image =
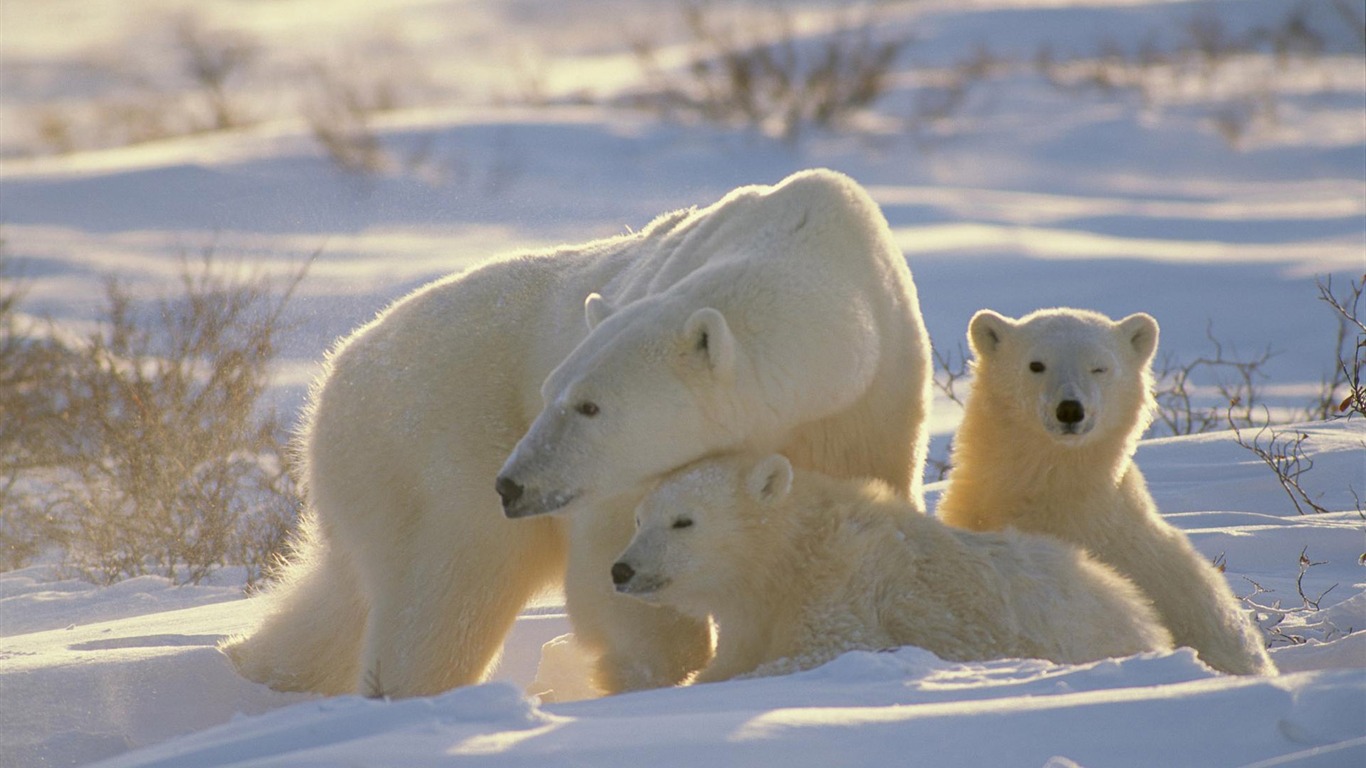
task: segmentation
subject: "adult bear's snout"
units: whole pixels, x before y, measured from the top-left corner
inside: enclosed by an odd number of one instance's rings
[[[500,475],[495,482],[495,489],[501,498],[505,517],[512,519],[543,515],[561,510],[579,498],[580,494],[576,491],[568,492],[564,491],[544,492],[534,486],[529,489],[506,475]]]
[[[505,512],[510,511],[521,498],[524,492],[523,486],[509,477],[500,475],[496,480],[495,485],[495,489],[501,498]]]
[[[634,569],[628,564],[624,562],[615,562],[611,569],[611,574],[614,585],[620,586],[630,581],[635,575]]]

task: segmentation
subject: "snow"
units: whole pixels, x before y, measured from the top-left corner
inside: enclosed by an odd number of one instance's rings
[[[193,3],[206,18],[297,56],[271,58],[274,75],[240,83],[263,121],[243,129],[56,156],[18,157],[37,108],[95,103],[112,70],[90,64],[127,54],[126,67],[157,67],[173,55],[157,32],[162,15],[191,7],[171,0],[0,5],[0,235],[26,281],[23,311],[72,332],[98,315],[104,274],[114,273],[142,298],[172,286],[179,253],[213,246],[229,263],[282,278],[321,251],[296,296],[272,395],[280,408],[296,409],[327,345],[413,286],[500,253],[618,233],[675,207],[710,202],[740,183],[771,183],[802,167],[833,166],[863,182],[882,206],[918,282],[928,330],[940,349],[955,350],[972,313],[983,306],[1016,315],[1050,304],[1090,307],[1114,316],[1147,310],[1162,323],[1161,350],[1186,361],[1210,352],[1209,334],[1244,356],[1270,348],[1263,396],[1272,407],[1291,408],[1311,398],[1333,360],[1334,317],[1317,299],[1316,276],[1342,286],[1366,270],[1366,72],[1357,40],[1327,1],[1299,3],[1326,34],[1330,54],[1277,69],[1258,56],[1230,58],[1208,84],[1153,71],[1148,95],[1054,87],[1027,64],[1044,43],[1057,55],[1094,55],[1108,40],[1131,52],[1148,40],[1171,47],[1199,14],[1217,16],[1230,36],[1283,18],[1289,5],[1274,1],[1034,0],[884,4],[880,30],[915,33],[867,133],[813,132],[791,145],[745,129],[665,119],[610,104],[637,85],[622,29],[655,31],[662,47],[680,42],[672,3],[414,0],[376,7],[361,2]],[[103,587],[76,580],[52,557],[0,576],[0,764],[11,766],[448,765],[699,765],[1343,766],[1366,764],[1366,522],[1366,423],[1359,418],[1297,425],[1314,466],[1300,480],[1327,514],[1299,516],[1271,472],[1227,432],[1145,440],[1136,457],[1164,514],[1211,560],[1221,558],[1234,591],[1256,603],[1280,676],[1236,679],[1211,672],[1188,649],[1075,666],[1016,659],[954,665],[917,649],[849,654],[808,673],[592,699],[559,597],[551,594],[519,618],[491,683],[401,702],[277,693],[238,678],[214,644],[260,619],[232,568],[195,587],[148,575]],[[360,40],[384,67],[417,61],[433,99],[375,121],[392,163],[384,173],[363,177],[336,169],[289,110],[278,85],[312,55],[343,57]],[[941,120],[916,119],[922,84],[945,79],[980,45],[1027,63],[971,84],[959,109]],[[547,107],[490,104],[516,80],[517,50],[544,56]],[[1237,142],[1221,136],[1218,117],[1258,80],[1276,101],[1274,120],[1252,121]],[[933,417],[933,452],[942,456],[960,411],[941,397]],[[833,15],[822,3],[802,4],[801,30],[817,39]],[[605,103],[585,106],[556,99],[591,86]],[[406,60],[374,41],[375,33],[406,44]]]

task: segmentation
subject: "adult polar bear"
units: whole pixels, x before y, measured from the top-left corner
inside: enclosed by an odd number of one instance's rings
[[[302,438],[302,479],[309,505],[302,536],[260,628],[223,646],[244,676],[283,689],[417,696],[477,682],[485,675],[517,613],[534,593],[563,579],[570,618],[580,643],[599,656],[595,680],[605,693],[675,683],[706,663],[710,652],[708,627],[695,619],[616,595],[608,577],[613,560],[632,537],[632,511],[645,480],[723,448],[784,452],[799,466],[842,477],[875,476],[919,503],[929,395],[928,343],[912,278],[877,206],[850,178],[818,169],[797,174],[775,186],[739,188],[711,207],[662,215],[639,233],[502,261],[430,284],[393,305],[336,347],[311,404]],[[510,521],[499,510],[494,477],[510,518],[560,510],[569,514]]]

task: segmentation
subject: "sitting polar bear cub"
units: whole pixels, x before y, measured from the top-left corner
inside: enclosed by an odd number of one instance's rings
[[[1115,322],[1098,313],[1073,309],[1048,309],[1014,320],[985,309],[971,319],[968,336],[975,358],[972,390],[952,451],[953,470],[936,512],[948,524],[974,530],[1016,529],[1051,535],[1080,546],[1130,579],[1147,595],[1178,644],[1193,647],[1204,662],[1217,669],[1234,674],[1273,674],[1275,670],[1256,628],[1242,611],[1224,578],[1195,550],[1184,534],[1160,518],[1138,467],[1131,461],[1139,438],[1151,421],[1153,408],[1151,364],[1160,331],[1153,317],[1139,313]]]
[[[719,632],[715,657],[694,681],[716,682],[748,673],[778,674],[817,666],[849,650],[874,650],[910,644],[955,661],[1027,656],[1071,663],[1171,648],[1170,637],[1135,586],[1074,548],[1049,538],[1011,532],[983,534],[952,529],[927,516],[878,481],[840,480],[816,472],[798,471],[780,454],[735,453],[702,460],[669,474],[637,507],[635,537],[610,570],[617,591],[697,617],[712,616]]]

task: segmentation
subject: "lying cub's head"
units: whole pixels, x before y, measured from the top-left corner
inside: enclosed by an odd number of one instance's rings
[[[637,528],[632,541],[610,569],[617,591],[649,602],[665,604],[696,615],[710,614],[710,601],[736,584],[760,540],[767,514],[789,496],[794,471],[788,459],[779,454],[761,455],[740,453],[703,459],[667,475],[640,503],[635,514]]]

